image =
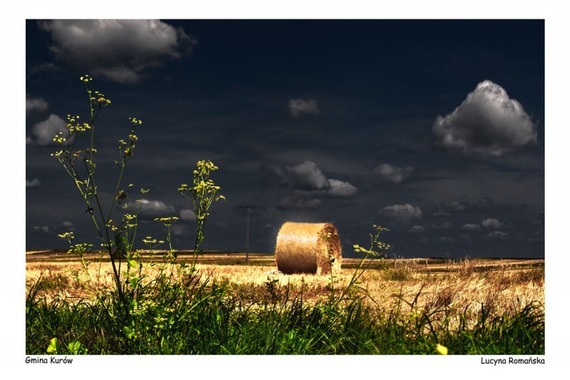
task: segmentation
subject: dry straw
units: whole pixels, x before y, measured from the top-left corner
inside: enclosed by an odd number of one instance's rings
[[[327,274],[331,273],[331,271],[340,269],[342,257],[341,252],[341,245],[338,233],[334,225],[327,223],[301,223],[287,222],[282,225],[277,236],[275,255],[278,270],[286,274],[300,273]]]

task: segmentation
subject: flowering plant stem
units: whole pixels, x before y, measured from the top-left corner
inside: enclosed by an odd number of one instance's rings
[[[136,130],[143,122],[133,117],[129,118],[132,126],[128,141],[119,140],[120,159],[114,163],[120,168],[112,199],[107,212],[105,212],[99,192],[99,187],[96,181],[96,169],[95,126],[100,111],[112,103],[101,92],[91,90],[89,84],[93,79],[86,75],[79,78],[84,84],[89,100],[89,121],[81,123],[79,116],[67,115],[66,133],[60,131],[53,139],[55,143],[59,144],[60,149],[52,154],[64,168],[73,181],[86,206],[86,213],[88,213],[105,249],[108,253],[112,266],[114,280],[120,304],[124,306],[128,314],[127,301],[121,278],[121,264],[122,260],[129,257],[133,246],[136,233],[137,221],[136,216],[125,213],[122,217],[122,221],[117,227],[112,219],[116,206],[125,200],[127,194],[121,187],[127,160],[132,156],[137,140]],[[91,134],[86,148],[81,148],[79,142],[85,133]],[[69,235],[61,236],[69,239]]]
[[[204,230],[206,221],[209,214],[209,210],[213,202],[226,199],[223,195],[219,195],[220,186],[216,185],[210,177],[210,173],[219,168],[211,161],[205,160],[201,160],[196,163],[196,169],[193,170],[193,182],[191,187],[186,184],[181,184],[178,190],[182,195],[192,201],[193,206],[196,217],[197,229],[192,266],[193,270],[197,262],[197,257],[202,251],[202,244],[205,238]]]

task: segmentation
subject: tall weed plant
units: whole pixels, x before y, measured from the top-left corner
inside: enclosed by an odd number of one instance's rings
[[[154,219],[166,228],[166,242],[169,248],[165,256],[166,261],[151,278],[143,269],[143,259],[141,250],[135,249],[139,224],[138,216],[140,208],[137,204],[138,200],[131,201],[132,183],[125,186],[123,182],[128,162],[133,158],[138,140],[137,133],[143,122],[135,117],[129,117],[130,129],[126,138],[118,141],[118,153],[115,162],[117,172],[114,183],[108,184],[100,183],[97,167],[98,148],[96,142],[96,132],[100,127],[98,121],[100,112],[111,105],[111,100],[98,90],[93,90],[91,86],[93,80],[88,74],[79,78],[84,85],[88,101],[88,116],[82,119],[79,115],[67,115],[66,132],[59,132],[53,139],[59,148],[52,155],[62,166],[80,195],[93,226],[99,237],[101,247],[110,261],[115,291],[109,299],[104,293],[98,301],[118,327],[117,333],[130,345],[134,344],[143,326],[137,317],[146,309],[159,310],[158,320],[163,320],[162,312],[170,309],[166,305],[156,308],[156,297],[164,296],[163,289],[176,289],[183,284],[187,289],[194,289],[199,282],[195,267],[205,236],[204,228],[212,203],[226,198],[219,194],[220,188],[210,177],[210,173],[218,168],[213,162],[206,160],[198,161],[194,170],[192,186],[182,184],[178,191],[192,200],[196,215],[197,233],[192,265],[189,269],[184,262],[177,264],[177,253],[172,243],[172,225],[179,220],[174,216]],[[58,235],[69,243],[68,252],[79,256],[84,270],[88,274],[89,261],[84,259],[85,253],[95,248],[92,243],[81,242],[76,244],[73,231]],[[165,241],[148,236],[141,240],[151,252]],[[55,337],[50,342],[49,350],[55,352],[63,347]],[[111,189],[112,197],[107,203],[102,195],[106,185]],[[34,291],[28,299],[32,306],[37,306]],[[178,284],[173,282],[173,273],[185,280]],[[149,189],[141,189],[141,194],[146,194]],[[71,340],[72,348],[77,348],[75,342]],[[164,325],[158,322],[155,327]],[[148,265],[154,267],[152,260]]]
[[[129,269],[138,265],[133,261],[133,252],[138,224],[136,211],[133,215],[116,206],[128,198],[128,187],[123,187],[123,179],[128,162],[133,157],[138,140],[137,132],[143,122],[135,117],[129,117],[130,131],[126,138],[118,141],[118,157],[114,162],[118,169],[116,179],[111,191],[112,195],[110,202],[105,203],[102,196],[104,185],[100,183],[97,173],[97,158],[99,153],[96,144],[96,132],[99,128],[98,119],[101,112],[111,105],[111,100],[98,90],[91,89],[92,77],[85,75],[79,78],[84,85],[88,101],[88,116],[84,120],[78,115],[67,115],[66,132],[59,132],[53,139],[60,147],[53,155],[65,170],[85,204],[85,211],[89,216],[100,240],[101,247],[106,251],[112,265],[113,275],[119,302],[127,313],[127,287],[136,288],[136,284],[128,280],[126,284],[122,281],[122,264],[125,260]],[[82,255],[94,246],[90,243],[74,243],[72,232],[59,235],[70,243],[69,252]]]

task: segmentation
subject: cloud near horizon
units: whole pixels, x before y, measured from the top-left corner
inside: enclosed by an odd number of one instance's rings
[[[504,225],[500,221],[494,218],[489,218],[482,221],[481,224],[484,227],[494,229],[498,229],[502,227]]]
[[[483,240],[502,240],[506,239],[509,235],[508,233],[499,231],[494,231],[487,234],[482,237]]]
[[[348,199],[352,198],[358,194],[358,188],[346,181],[335,179],[329,179],[315,162],[307,160],[295,165],[282,167],[278,165],[264,164],[260,166],[260,173],[262,181],[272,187],[276,187],[286,191],[279,201],[277,207],[279,210],[287,210],[291,209],[300,210],[306,209],[311,210],[318,209],[326,199]]]
[[[372,174],[385,181],[396,183],[401,183],[404,179],[408,178],[413,171],[414,171],[414,167],[407,167],[403,168],[389,164],[384,163],[379,165],[372,170]]]
[[[396,204],[389,206],[385,207],[379,211],[380,214],[394,220],[405,222],[415,219],[419,218],[423,215],[420,207],[416,206],[406,203],[407,204]]]
[[[437,145],[449,151],[456,151],[468,154],[478,154],[484,156],[501,156],[522,147],[537,143],[537,135],[536,126],[518,101],[510,98],[505,90],[500,86],[486,79],[477,85],[474,91],[468,94],[465,100],[451,113],[445,116],[438,116],[432,128]]]
[[[468,231],[478,231],[482,228],[477,224],[471,223],[466,223],[468,224],[464,224],[461,228],[461,230]]]
[[[30,188],[39,187],[41,186],[41,183],[39,179],[37,178],[32,179],[34,180],[26,180],[26,188]]]
[[[306,160],[298,164],[290,166],[284,166],[269,164],[262,164],[259,168],[262,182],[263,182],[273,187],[286,188],[296,191],[302,191],[323,196],[335,198],[349,198],[355,196],[358,192],[358,188],[348,182],[337,179],[330,179],[326,176],[318,165],[312,161]]]
[[[141,200],[137,200],[135,204],[129,204],[128,207],[131,208],[139,208],[139,217],[143,218],[150,219],[158,217],[163,217],[172,216],[175,212],[175,207],[170,205],[165,204],[163,201],[143,199],[139,199]]]
[[[317,115],[321,113],[320,109],[318,108],[316,100],[312,99],[308,100],[300,99],[291,99],[288,104],[289,112],[291,116],[296,118],[303,114],[310,114]]]

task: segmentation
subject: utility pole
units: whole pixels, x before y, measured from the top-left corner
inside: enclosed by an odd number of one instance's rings
[[[246,265],[249,265],[249,246],[250,224],[250,215],[254,213],[256,207],[257,206],[248,204],[246,205],[241,205],[238,207],[245,209],[246,209]]]

